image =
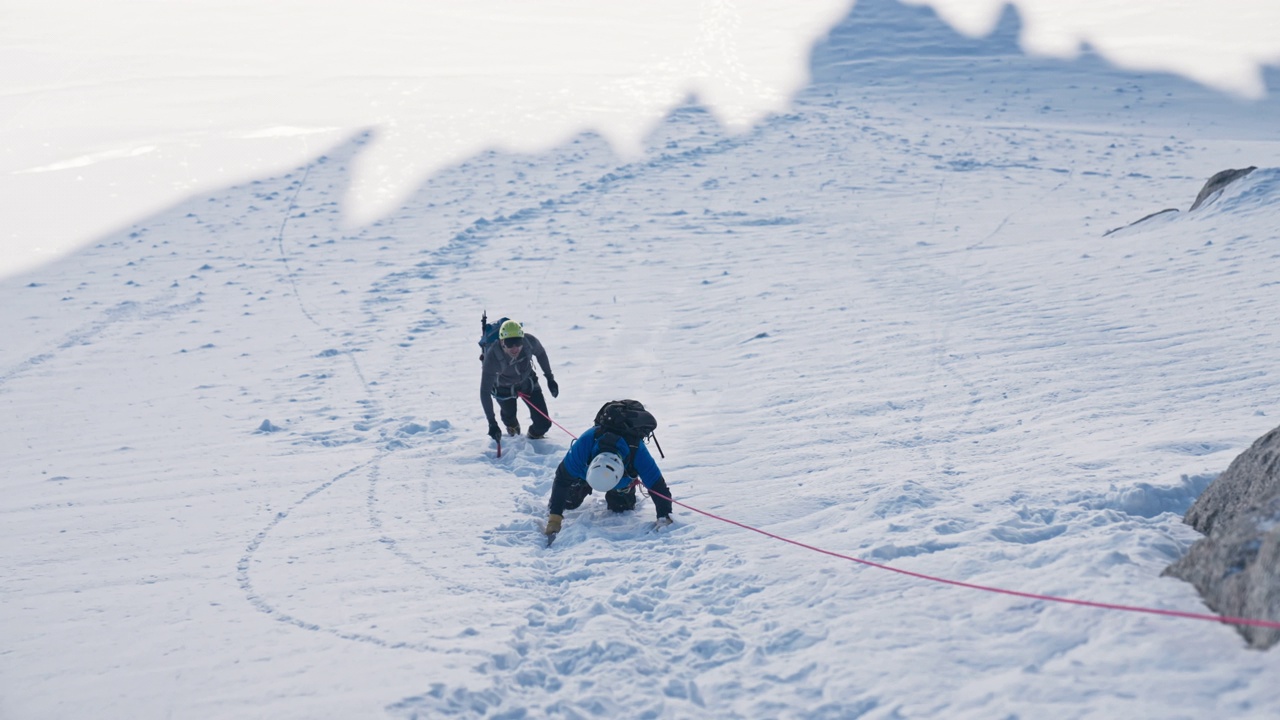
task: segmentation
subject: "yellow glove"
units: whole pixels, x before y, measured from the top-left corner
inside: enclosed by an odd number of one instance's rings
[[[563,518],[562,515],[556,514],[551,514],[546,524],[545,534],[550,535],[556,534],[560,531]]]

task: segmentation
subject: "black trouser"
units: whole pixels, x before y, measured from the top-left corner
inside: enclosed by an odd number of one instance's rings
[[[615,512],[624,512],[634,509],[637,500],[636,489],[634,484],[623,490],[611,490],[605,493],[606,502],[608,509]]]
[[[535,378],[520,386],[496,388],[494,394],[499,406],[501,420],[508,427],[518,427],[518,405],[523,404],[518,395],[522,391],[537,410],[530,408],[531,421],[529,431],[532,435],[544,435],[551,427],[547,405],[542,391]]]
[[[562,515],[566,509],[575,509],[579,507],[588,495],[592,494],[593,490],[584,480],[572,477],[565,468],[562,460],[556,470],[549,502],[549,513]]]

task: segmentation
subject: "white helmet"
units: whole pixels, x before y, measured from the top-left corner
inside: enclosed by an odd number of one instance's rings
[[[615,488],[623,476],[624,466],[622,460],[617,454],[610,452],[603,452],[594,457],[589,465],[586,476],[587,483],[597,492],[606,492]]]

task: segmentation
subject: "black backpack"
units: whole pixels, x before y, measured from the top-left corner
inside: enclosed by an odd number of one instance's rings
[[[656,418],[644,408],[643,404],[638,401],[627,399],[606,402],[598,411],[594,421],[598,448],[609,451],[616,446],[617,439],[623,439],[630,449],[626,462],[625,475],[629,477],[635,477],[634,462],[639,444],[646,439],[652,439],[661,456],[665,457],[653,434],[657,424]]]
[[[657,422],[653,415],[647,411],[639,401],[627,399],[606,402],[597,413],[594,424],[603,430],[620,435],[630,444],[639,442],[651,436],[656,428]]]
[[[503,323],[510,319],[506,317],[502,317],[492,323],[487,322],[487,311],[482,314],[482,334],[478,343],[481,349],[480,360],[483,361],[485,354],[490,346],[498,340],[499,331]]]

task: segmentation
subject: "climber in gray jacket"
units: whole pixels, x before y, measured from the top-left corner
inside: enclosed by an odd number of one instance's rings
[[[500,407],[500,415],[509,435],[520,434],[520,427],[517,415],[519,394],[525,394],[536,410],[530,409],[531,422],[528,433],[529,439],[542,439],[551,425],[546,402],[531,361],[536,357],[544,375],[552,398],[557,397],[559,389],[553,375],[545,349],[535,336],[526,334],[519,323],[508,319],[500,327],[497,340],[484,351],[480,392],[483,410],[488,421],[488,435],[497,441],[502,434],[496,419],[492,401],[496,398]]]

